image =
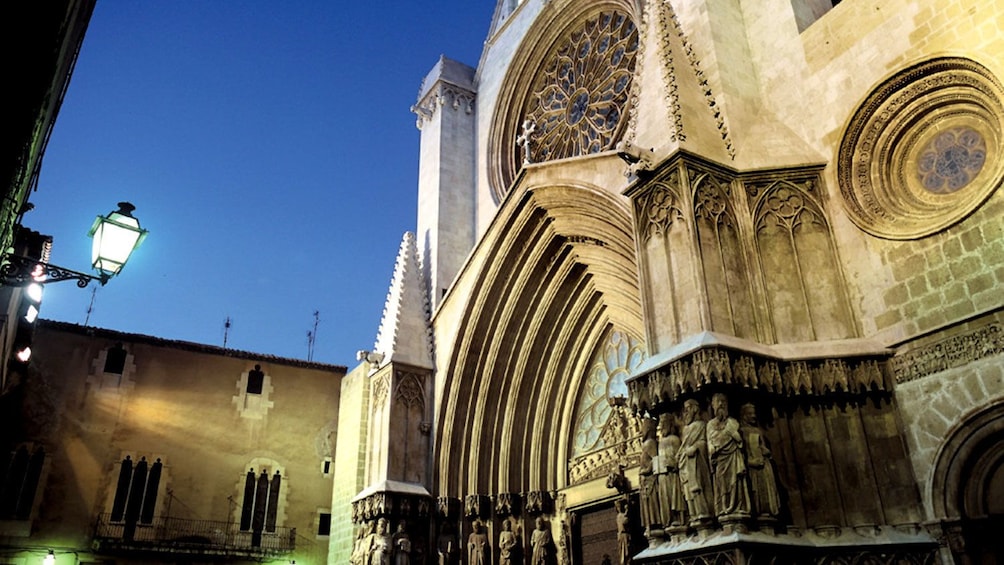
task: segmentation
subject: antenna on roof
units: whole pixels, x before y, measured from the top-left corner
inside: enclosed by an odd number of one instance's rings
[[[229,331],[232,324],[232,320],[230,316],[227,316],[224,323],[224,329],[223,346],[224,350],[227,346]]]
[[[89,323],[89,319],[94,307],[95,298],[98,287],[96,286],[92,288],[92,294],[89,305],[86,311],[86,315],[85,320],[83,326],[87,327]]]
[[[314,349],[319,321],[319,310],[315,310],[313,313],[314,321],[313,329],[307,332],[307,341],[308,349],[307,360],[312,362],[313,358]]]

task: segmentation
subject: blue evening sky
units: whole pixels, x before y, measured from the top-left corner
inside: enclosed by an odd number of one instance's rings
[[[372,348],[401,237],[415,228],[419,133],[412,112],[420,82],[442,54],[476,66],[490,21],[495,0],[386,1],[380,2],[239,0],[169,0],[153,1],[99,0],[44,159],[38,191],[30,197],[36,208],[25,216],[24,225],[54,237],[52,263],[87,272],[91,241],[85,236],[95,216],[114,210],[119,200],[132,201],[136,216],[151,233],[119,277],[97,291],[89,326],[222,346],[225,318],[233,318],[227,347],[305,360],[314,310],[321,312],[313,360],[353,366],[355,350]],[[48,285],[41,310],[44,318],[84,324],[93,286],[82,290],[69,281]]]

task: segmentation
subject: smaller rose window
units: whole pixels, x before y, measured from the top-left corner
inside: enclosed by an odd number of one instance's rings
[[[986,145],[982,134],[969,127],[960,127],[941,132],[926,144],[920,153],[917,168],[918,177],[923,187],[932,193],[945,194],[954,192],[966,186],[981,170],[986,160]]]

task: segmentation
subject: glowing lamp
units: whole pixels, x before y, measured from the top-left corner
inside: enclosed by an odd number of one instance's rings
[[[131,215],[135,208],[130,202],[119,202],[119,210],[111,212],[106,216],[98,216],[91,228],[88,235],[93,238],[92,255],[92,267],[99,272],[103,283],[109,278],[119,273],[132,253],[142,242],[148,232],[140,227],[139,221]]]
[[[56,562],[55,557],[53,550],[49,550],[48,554],[47,554],[43,560],[43,565],[55,565]]]

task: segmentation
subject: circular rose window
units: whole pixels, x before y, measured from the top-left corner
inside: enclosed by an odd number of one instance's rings
[[[493,191],[500,200],[523,165],[587,155],[613,149],[626,129],[631,86],[639,49],[639,32],[632,18],[609,2],[597,2],[594,10],[566,23],[550,26],[540,36],[554,38],[548,43],[529,46],[525,62],[519,61],[513,66],[519,71],[508,79],[506,91],[500,98],[499,121],[492,136],[493,172]]]
[[[1004,137],[1004,92],[999,82],[987,69],[972,61],[960,58],[943,58],[928,61],[902,71],[881,85],[865,100],[848,125],[838,156],[838,179],[845,207],[851,219],[862,229],[876,236],[893,239],[919,238],[940,231],[964,218],[974,210],[999,186],[1004,175],[1002,144]]]

